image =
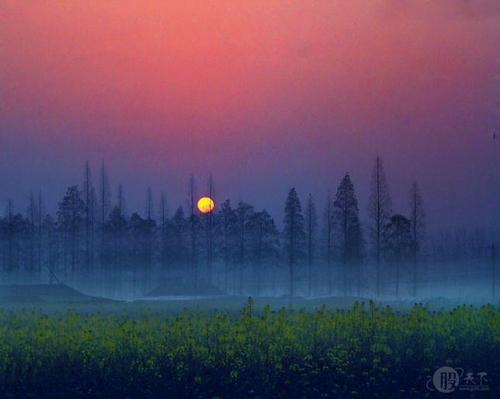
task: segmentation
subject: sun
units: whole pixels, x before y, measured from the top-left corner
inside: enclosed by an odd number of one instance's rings
[[[197,205],[199,211],[204,214],[207,214],[213,211],[215,207],[215,203],[213,199],[207,196],[203,196],[198,200]]]

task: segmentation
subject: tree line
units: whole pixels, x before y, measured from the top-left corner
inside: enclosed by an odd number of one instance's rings
[[[358,294],[367,289],[363,286],[363,265],[373,265],[374,296],[387,295],[387,284],[383,277],[390,268],[394,281],[391,294],[402,295],[400,284],[403,277],[411,283],[403,295],[417,296],[419,267],[425,236],[425,215],[422,197],[417,182],[409,184],[408,207],[406,215],[393,212],[391,198],[382,160],[377,156],[373,168],[367,221],[364,225],[360,219],[358,202],[353,181],[348,173],[341,179],[335,192],[327,194],[322,214],[318,215],[317,205],[311,193],[302,202],[295,188],[290,189],[285,199],[282,229],[278,228],[273,218],[265,209],[259,210],[243,201],[234,204],[229,200],[219,202],[216,211],[202,215],[196,210],[197,191],[194,176],[188,181],[187,206],[180,206],[170,215],[167,208],[166,196],[161,194],[156,204],[151,188],[147,188],[145,212],[128,212],[123,187],[118,185],[114,202],[107,172],[103,162],[95,182],[89,164],[85,164],[82,184],[68,187],[54,214],[46,213],[42,196],[30,195],[25,213],[15,212],[12,201],[8,201],[4,217],[0,219],[1,270],[5,280],[14,275],[35,281],[47,279],[51,282],[90,281],[95,285],[101,283],[103,292],[115,290],[120,281],[116,276],[128,276],[135,292],[144,294],[162,285],[165,279],[174,275],[185,284],[191,284],[194,292],[212,284],[225,293],[252,293],[256,296],[269,279],[269,270],[276,270],[281,277],[271,283],[280,286],[281,292],[291,296],[318,294],[318,279],[325,293],[332,294],[339,286],[343,294]],[[214,183],[210,175],[207,190],[202,193],[214,196]]]

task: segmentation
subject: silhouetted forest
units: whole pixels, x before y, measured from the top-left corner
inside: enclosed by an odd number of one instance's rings
[[[245,202],[232,203],[217,197],[211,175],[206,190],[197,190],[194,176],[188,181],[185,204],[168,212],[166,195],[155,197],[151,188],[146,191],[144,212],[128,211],[122,185],[113,190],[103,163],[94,179],[89,163],[85,165],[82,183],[68,187],[54,214],[46,213],[42,196],[31,194],[27,202],[26,212],[17,212],[12,201],[8,201],[4,217],[0,219],[0,268],[3,283],[39,282],[66,283],[92,294],[123,298],[150,295],[205,295],[210,294],[307,296],[330,295],[367,295],[375,297],[416,297],[424,295],[472,294],[495,295],[496,274],[495,267],[498,232],[460,231],[426,234],[424,204],[417,182],[409,182],[407,208],[403,214],[394,212],[382,161],[377,156],[373,168],[367,220],[361,221],[355,187],[349,173],[343,177],[336,190],[318,201],[310,194],[302,200],[293,187],[284,198],[282,229],[278,228],[272,216],[264,209],[260,210]],[[213,213],[201,214],[196,210],[196,202],[200,194],[213,195],[218,205]]]

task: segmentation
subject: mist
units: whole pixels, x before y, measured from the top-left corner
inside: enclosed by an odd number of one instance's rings
[[[115,196],[111,196],[110,179],[104,164],[94,174],[89,162],[85,167],[82,184],[69,186],[65,194],[58,202],[55,212],[50,212],[42,194],[30,194],[24,212],[18,212],[14,202],[9,200],[4,216],[0,218],[0,272],[3,285],[18,286],[23,293],[22,285],[67,285],[89,296],[125,300],[169,300],[224,297],[303,298],[307,299],[341,297],[354,300],[411,301],[446,298],[474,301],[495,300],[498,282],[498,250],[500,230],[489,228],[428,230],[427,197],[416,181],[408,183],[406,213],[394,211],[390,187],[381,157],[376,157],[373,167],[367,210],[361,213],[356,187],[348,173],[342,178],[336,189],[323,198],[299,194],[294,187],[288,190],[279,219],[247,202],[220,198],[216,193],[216,181],[210,176],[208,188],[200,188],[194,176],[187,182],[184,203],[175,205],[169,202],[167,196],[148,187],[142,211],[131,209],[125,189],[120,185]],[[197,200],[203,195],[210,195],[215,201],[215,209],[197,208]]]

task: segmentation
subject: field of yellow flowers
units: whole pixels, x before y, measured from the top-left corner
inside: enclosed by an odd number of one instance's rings
[[[500,376],[500,310],[492,306],[473,307],[461,306],[449,311],[433,312],[418,304],[406,312],[398,312],[389,307],[358,303],[348,310],[339,310],[322,307],[314,311],[272,310],[269,306],[257,311],[251,299],[240,313],[184,311],[175,314],[144,310],[132,315],[125,314],[68,312],[49,314],[33,310],[0,310],[0,396],[16,398],[31,397],[72,398],[76,397],[119,398],[262,398],[328,397],[421,398],[431,395],[426,389],[426,381],[436,368],[447,365],[487,370],[489,376]],[[496,397],[493,385],[492,390],[481,397]]]

